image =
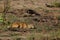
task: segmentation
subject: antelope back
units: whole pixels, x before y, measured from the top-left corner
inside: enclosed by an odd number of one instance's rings
[[[26,29],[27,28],[27,24],[25,23],[20,23],[19,26],[20,24],[20,29]]]
[[[18,22],[13,22],[15,23],[12,23],[11,27],[16,28],[20,25],[19,24]]]

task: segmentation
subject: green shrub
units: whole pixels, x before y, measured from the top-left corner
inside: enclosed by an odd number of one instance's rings
[[[60,3],[56,2],[54,3],[55,7],[60,7]]]

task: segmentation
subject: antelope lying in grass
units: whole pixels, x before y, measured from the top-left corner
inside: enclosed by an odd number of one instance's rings
[[[35,29],[35,26],[32,24],[22,23],[24,22],[21,23],[15,22],[11,24],[11,26],[6,27],[10,30],[15,30],[16,32],[19,28],[19,30],[22,29],[22,30],[25,29],[23,30],[30,29]]]

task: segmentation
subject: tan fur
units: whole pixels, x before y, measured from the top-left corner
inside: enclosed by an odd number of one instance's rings
[[[11,27],[16,28],[19,26],[19,23],[17,22],[13,23],[12,23]]]
[[[28,26],[29,30],[31,27],[33,30],[34,26],[33,24],[28,24]]]
[[[34,28],[34,25],[32,24],[22,23],[24,22],[21,23],[16,22],[12,23],[12,24],[10,28],[15,28],[26,29]]]
[[[25,23],[20,23],[19,25],[21,26],[19,27],[23,29],[27,28],[27,24]]]

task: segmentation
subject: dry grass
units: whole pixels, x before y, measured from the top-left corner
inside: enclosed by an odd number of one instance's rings
[[[13,1],[13,0],[10,0],[10,5],[9,6],[10,6],[10,9],[8,11],[14,11],[14,13],[6,13],[5,17],[6,16],[6,21],[5,21],[5,25],[0,25],[0,37],[3,40],[5,39],[6,40],[10,39],[10,40],[54,40],[54,39],[56,40],[57,39],[58,40],[58,37],[60,39],[60,14],[59,13],[60,13],[60,8],[48,8],[45,6],[45,3],[50,3],[50,4],[55,1],[54,0],[52,1],[52,0],[28,0],[26,1],[26,0],[20,0],[19,1],[17,0],[15,1],[15,0]],[[10,31],[7,29],[7,26],[9,26],[12,22],[18,21],[19,22],[33,23],[35,25],[36,29],[33,30],[29,30],[25,32],[18,32],[18,31]],[[36,12],[39,13],[41,16],[36,16],[37,15],[29,16],[30,14],[27,14],[27,17],[23,17],[24,15],[26,15],[25,11],[27,11],[25,9],[32,9],[35,10]],[[3,6],[3,2],[0,1],[1,3],[0,3],[0,11],[2,12],[5,9],[3,7],[5,7]],[[32,20],[35,19],[35,18],[40,21],[39,22],[37,21]],[[24,9],[22,12],[20,9]],[[56,24],[56,20],[57,20],[58,23]],[[23,13],[23,15],[21,15],[20,13]],[[56,4],[56,5],[60,5],[60,4]],[[14,11],[15,9],[16,11]],[[57,1],[60,1],[60,0]],[[17,9],[18,9],[18,12]],[[57,38],[55,39],[55,38]],[[1,15],[0,15],[1,16]],[[57,18],[56,17],[57,17]],[[56,19],[55,18],[56,18]],[[55,24],[56,24],[56,25]],[[2,30],[2,31],[1,31]]]

